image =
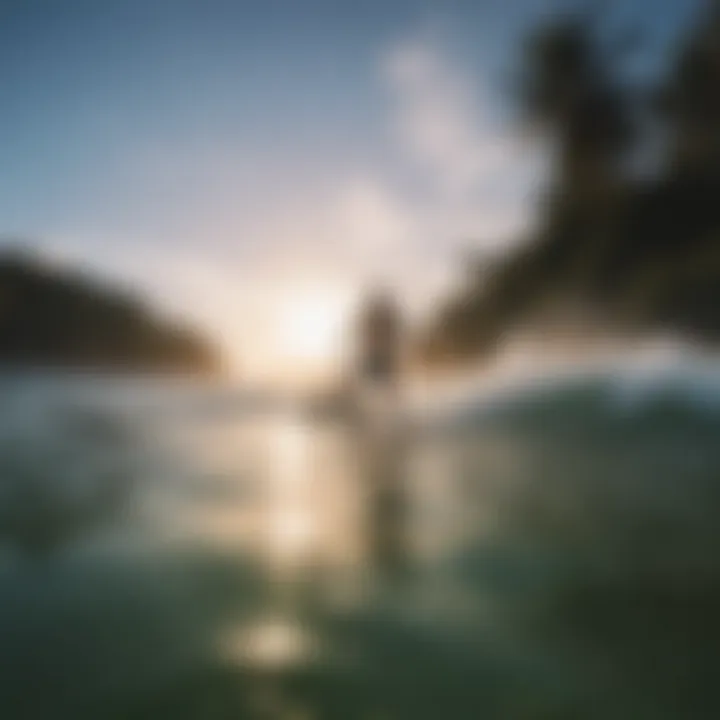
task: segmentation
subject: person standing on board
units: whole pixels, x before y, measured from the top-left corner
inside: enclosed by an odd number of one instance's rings
[[[386,391],[393,391],[397,388],[401,369],[401,315],[399,309],[388,292],[377,291],[370,296],[361,311],[358,333],[358,358],[357,379],[361,389],[377,388]]]
[[[406,448],[404,426],[398,415],[400,400],[399,391],[402,369],[402,344],[403,326],[400,309],[388,292],[374,291],[365,302],[360,311],[357,344],[356,390],[364,431],[357,434],[358,462],[365,492],[368,549],[368,561],[385,576],[392,578],[403,575],[409,566],[409,509],[405,479]]]

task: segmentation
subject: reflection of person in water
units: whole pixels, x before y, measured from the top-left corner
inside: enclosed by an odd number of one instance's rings
[[[403,468],[404,454],[399,444],[395,442],[380,444],[376,438],[370,450],[373,456],[371,462],[371,471],[366,479],[369,483],[368,492],[368,537],[371,563],[383,573],[396,574],[406,569],[408,560],[409,516]]]

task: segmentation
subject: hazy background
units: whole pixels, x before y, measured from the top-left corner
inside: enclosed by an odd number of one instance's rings
[[[717,675],[720,640],[720,445],[720,3],[660,0],[566,3],[532,0],[301,2],[186,0],[0,0],[0,715],[3,720],[239,720],[714,720],[720,716]],[[313,381],[327,383],[328,393],[304,392]]]
[[[450,0],[446,2],[264,2],[133,0],[118,2],[7,0],[0,16],[0,223],[6,243],[24,241],[54,262],[86,265],[95,273],[132,284],[167,313],[194,321],[219,340],[231,364],[248,378],[271,379],[326,371],[348,311],[367,282],[391,282],[410,311],[421,313],[454,278],[469,248],[495,248],[511,242],[534,216],[534,195],[545,170],[542,151],[521,138],[511,106],[510,72],[523,33],[540,19],[553,17],[572,4],[537,0],[503,3]],[[667,60],[666,51],[694,9],[686,0],[638,0],[613,6],[613,23],[640,22],[649,38],[635,62],[640,73],[656,74]]]

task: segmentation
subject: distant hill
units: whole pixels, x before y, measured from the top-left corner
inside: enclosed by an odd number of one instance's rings
[[[129,293],[111,288],[81,273],[50,267],[26,252],[0,251],[0,365],[8,367],[43,367],[134,372],[213,373],[220,367],[218,355],[208,342],[192,330],[161,320]]]

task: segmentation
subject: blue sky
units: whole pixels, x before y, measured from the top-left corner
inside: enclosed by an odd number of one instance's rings
[[[546,0],[367,0],[358,3],[321,0],[3,0],[0,8],[0,235],[24,239],[52,259],[90,266],[97,273],[133,285],[163,311],[190,318],[218,336],[229,353],[257,371],[292,360],[289,337],[300,327],[337,325],[362,284],[374,279],[395,283],[409,305],[418,308],[449,282],[469,241],[492,246],[518,233],[530,215],[532,192],[542,173],[542,156],[516,141],[503,99],[503,87],[518,38],[534,18],[569,4]],[[639,18],[649,27],[656,48],[667,44],[691,10],[690,0],[632,0],[617,4],[617,17]],[[307,311],[295,317],[304,297]]]

